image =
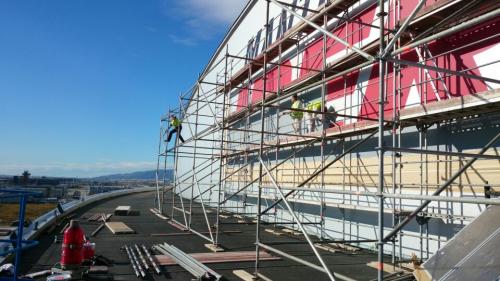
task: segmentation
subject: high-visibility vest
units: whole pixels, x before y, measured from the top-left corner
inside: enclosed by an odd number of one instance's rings
[[[176,118],[172,118],[170,122],[171,126],[175,127],[175,128],[179,126],[181,124],[180,120]]]
[[[321,111],[321,102],[319,99],[318,101],[314,101],[309,103],[307,106],[307,110],[314,111]]]
[[[293,101],[291,108],[293,109],[291,110],[290,114],[293,119],[302,119],[303,115],[303,112],[301,111],[292,110],[294,109],[301,109],[302,106],[300,101],[298,100],[294,102]]]

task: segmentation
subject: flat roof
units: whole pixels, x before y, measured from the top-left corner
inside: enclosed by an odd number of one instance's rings
[[[116,197],[98,202],[75,211],[76,218],[80,218],[80,223],[88,236],[97,228],[99,222],[90,222],[85,219],[97,213],[112,213],[117,206],[130,205],[132,210],[137,215],[121,216],[112,216],[109,221],[124,222],[137,233],[131,234],[114,235],[105,227],[94,237],[90,237],[91,242],[96,242],[96,255],[101,255],[114,260],[114,265],[109,268],[115,280],[142,280],[136,277],[128,260],[126,253],[120,250],[123,245],[145,244],[148,248],[155,244],[166,242],[175,246],[187,253],[211,252],[204,245],[207,241],[195,235],[189,235],[159,236],[154,234],[180,233],[182,231],[174,227],[151,211],[155,196],[155,192],[146,192]],[[354,252],[344,251],[331,252],[319,250],[331,270],[357,280],[370,280],[376,277],[377,269],[367,266],[367,263],[378,260],[375,252],[364,250]],[[51,232],[39,237],[40,245],[23,253],[22,260],[21,273],[29,273],[49,269],[60,261],[61,243],[54,243],[54,236],[60,232],[68,220],[64,220]],[[260,272],[267,277],[273,280],[306,280],[312,277],[316,280],[328,280],[327,275],[305,266],[286,259],[274,261],[262,261]],[[255,251],[255,224],[237,224],[237,218],[231,217],[223,220],[221,230],[229,232],[220,234],[220,242],[226,251]],[[233,270],[242,269],[250,273],[254,272],[254,262],[227,263],[207,264],[210,268],[223,275],[226,280],[242,280],[233,274]],[[181,267],[177,266],[161,266],[162,276],[151,273],[145,280],[191,280],[192,276]],[[274,247],[319,265],[311,250],[307,245],[299,244],[282,244]],[[263,242],[275,242],[298,241],[296,237],[277,236],[262,230],[261,235]],[[193,219],[193,228],[199,231],[208,231],[202,215],[199,210]],[[209,220],[214,220],[215,216],[213,211]],[[270,224],[261,228],[271,228]],[[167,204],[166,210],[171,210]]]

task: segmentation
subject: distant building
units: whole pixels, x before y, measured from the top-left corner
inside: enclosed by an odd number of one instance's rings
[[[21,177],[22,183],[23,184],[27,184],[29,183],[31,174],[30,174],[28,170],[25,170],[22,174],[22,179]]]
[[[40,195],[36,196],[31,196],[28,198],[28,202],[41,202],[48,198],[52,198],[61,199],[65,197],[67,193],[67,188],[63,186],[63,187],[54,186],[50,185],[38,185],[36,186],[9,186],[3,189],[10,190],[18,190],[30,192],[36,192]],[[6,203],[10,202],[15,203],[13,202],[18,202],[19,199],[16,197],[11,198],[0,198],[0,202]],[[1,188],[0,191],[1,194]]]
[[[101,186],[90,186],[89,195],[91,195],[101,193],[110,192],[112,191],[126,189],[124,186],[103,186],[99,185]]]
[[[61,182],[62,181],[58,178],[52,178],[42,177],[37,179],[36,180],[36,184],[39,185],[59,185]]]

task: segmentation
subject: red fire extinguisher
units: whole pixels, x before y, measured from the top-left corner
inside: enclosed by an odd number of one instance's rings
[[[69,227],[65,230],[63,238],[61,260],[61,266],[65,269],[74,269],[79,268],[83,260],[83,251],[82,251],[85,238],[83,229],[79,226],[78,220],[71,220]]]

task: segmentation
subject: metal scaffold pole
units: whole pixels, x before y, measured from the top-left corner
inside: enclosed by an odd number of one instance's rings
[[[378,156],[379,160],[378,183],[379,203],[378,216],[378,262],[377,269],[378,281],[383,281],[384,251],[384,239],[383,241],[384,233],[384,147],[384,119],[385,97],[385,67],[386,65],[384,57],[385,44],[385,8],[384,10],[385,0],[379,0],[379,53],[378,57],[379,69],[379,105],[378,138]]]
[[[198,145],[198,141],[194,140],[193,150],[192,165],[192,174],[191,181],[194,183],[196,180],[195,174],[196,168],[196,158]],[[191,229],[192,219],[193,215],[193,211],[194,191],[193,184],[191,184],[190,187],[191,192],[190,193],[191,199],[190,197],[189,208],[189,215],[188,226],[187,224],[188,229]],[[196,136],[198,132],[198,125],[199,117],[197,113],[195,116],[195,121],[194,136]],[[196,103],[196,107],[195,112],[198,113],[199,111],[199,102],[197,98],[195,102]],[[201,85],[199,82],[197,86],[197,94],[199,95]]]
[[[214,244],[216,247],[219,243],[220,211],[220,205],[222,196],[221,196],[224,191],[224,184],[225,180],[223,179],[224,173],[223,174],[224,156],[224,151],[225,150],[221,149],[220,154],[219,165],[220,163],[219,172],[219,182],[217,192],[216,222],[215,227],[215,239]],[[221,140],[224,140],[225,136],[225,128],[226,104],[226,95],[230,95],[230,89],[226,92],[225,87],[222,91],[222,122],[221,120],[222,125],[221,132]],[[227,84],[228,76],[228,58],[229,48],[226,44],[226,50],[224,66],[224,88]],[[221,141],[221,147],[224,148],[224,142]]]
[[[159,213],[162,214],[162,202],[160,192],[159,180],[160,164],[162,155],[162,149],[161,151],[163,139],[163,134],[162,125],[163,121],[161,119],[160,121],[159,138],[158,151],[157,160],[157,164],[155,176],[156,182],[156,204],[154,204],[157,208]]]
[[[164,147],[165,147],[163,159],[163,173],[162,182],[163,192],[161,198],[161,203],[159,204],[162,204],[164,200],[166,183],[166,174],[168,158],[167,149],[168,151],[168,142],[166,142],[165,135],[169,135],[169,119],[172,112],[169,108],[168,114],[166,117],[165,121],[167,125],[163,136],[164,136],[162,141],[164,142]],[[172,182],[173,188],[175,188],[175,172],[174,170],[173,177],[174,175]]]
[[[324,166],[325,162],[326,130],[328,129],[329,125],[326,124],[326,115],[321,113],[321,120],[322,128],[321,135],[322,137],[320,147],[320,163],[321,170]],[[325,234],[325,217],[326,207],[325,194],[321,194],[320,213],[320,238],[323,239]],[[326,77],[326,73],[325,70],[327,66],[326,60],[327,56],[327,36],[323,33],[322,44],[322,49],[321,53],[322,57],[322,73],[323,71],[322,80],[324,81]],[[327,86],[325,82],[321,86],[321,111],[329,112],[326,106],[326,98]],[[321,180],[320,184],[322,188],[326,188],[325,185],[325,175],[324,171],[321,175]],[[326,14],[323,16],[324,28],[327,29],[328,23],[328,17]],[[316,123],[316,120],[312,121]]]
[[[180,130],[177,130],[174,145],[175,146],[174,153],[175,175],[174,179],[175,179],[174,183],[172,203],[172,219],[174,219],[174,212],[176,209],[174,198],[175,198],[176,192],[178,188],[180,193],[177,193],[179,197],[179,201],[181,204],[182,211],[182,215],[184,220],[184,224],[187,229],[188,225],[188,221],[185,210],[184,201],[182,194],[180,190],[180,182],[177,176],[179,167],[179,163],[180,143],[179,145],[180,137]],[[183,106],[181,96],[179,98],[179,117],[177,118],[182,118],[183,112]]]
[[[266,0],[265,30],[264,49],[263,56],[264,54],[263,69],[263,88],[261,105],[260,120],[261,123],[260,130],[259,158],[263,156],[264,148],[264,137],[265,125],[264,121],[265,117],[265,109],[264,104],[266,100],[267,78],[267,57],[268,37],[267,35],[269,31],[269,18],[270,0]],[[261,216],[262,192],[262,188],[263,166],[261,162],[259,162],[259,176],[258,185],[257,212],[256,235],[256,249],[255,270],[254,274],[257,278],[259,273],[260,243],[261,239],[260,235],[261,229],[260,230],[262,217]]]

